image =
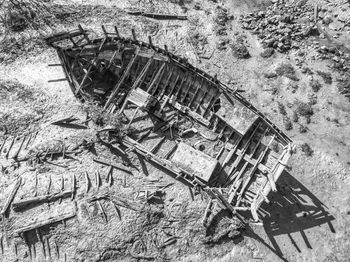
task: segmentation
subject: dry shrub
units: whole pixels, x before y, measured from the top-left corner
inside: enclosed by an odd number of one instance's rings
[[[301,146],[301,149],[303,153],[305,153],[306,156],[312,156],[314,152],[310,146],[309,144],[305,143],[304,142]]]
[[[53,26],[54,22],[52,19],[52,12],[43,0],[5,0],[0,7],[3,11],[1,14],[1,22],[5,27],[7,29],[13,31],[22,31],[28,27],[35,29],[43,28],[41,27],[46,26]]]
[[[30,131],[29,128],[35,128],[38,123],[38,121],[42,119],[46,113],[47,109],[47,99],[46,94],[15,81],[0,81],[0,133],[21,134],[21,133]]]
[[[332,84],[332,77],[331,73],[324,72],[317,70],[319,71],[316,71],[318,75],[320,75],[326,84]]]
[[[296,72],[294,68],[291,64],[287,63],[281,63],[275,70],[276,74],[280,76],[284,76],[290,79],[295,81],[299,81],[299,80],[296,75]]]
[[[311,80],[309,84],[314,92],[318,92],[320,90],[321,86],[320,82],[317,80]]]

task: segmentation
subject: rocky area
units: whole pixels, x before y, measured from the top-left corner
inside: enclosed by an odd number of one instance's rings
[[[1,234],[0,256],[5,261],[127,261],[348,261],[350,238],[350,199],[349,195],[350,145],[350,6],[349,1],[294,0],[253,0],[195,1],[187,0],[149,1],[127,0],[114,1],[100,0],[87,0],[13,1],[7,0],[0,3],[0,203],[3,229]],[[203,214],[209,201],[198,192],[193,192],[147,163],[142,162],[136,156],[131,163],[117,155],[117,149],[105,147],[95,136],[101,120],[115,121],[86,105],[80,106],[65,81],[47,82],[65,78],[61,68],[54,65],[59,63],[56,53],[42,39],[53,32],[75,29],[79,23],[97,36],[101,31],[101,25],[111,28],[117,26],[122,36],[132,37],[131,29],[135,29],[138,38],[146,42],[151,34],[154,44],[168,47],[169,51],[181,56],[239,92],[287,133],[298,148],[278,184],[278,192],[271,194],[270,203],[262,206],[263,226],[251,225],[243,230],[219,213],[210,222],[209,230],[203,226]],[[169,19],[160,20],[129,13],[136,10],[146,12],[185,16],[187,20]],[[22,238],[13,234],[29,221],[32,225],[43,224],[39,231]],[[21,209],[21,201],[42,196],[51,196],[27,208]],[[75,128],[51,124],[56,121],[74,116]],[[9,198],[17,187],[12,208],[6,207]],[[12,4],[24,3],[19,9]],[[95,119],[87,125],[89,117]],[[72,199],[71,190],[76,191]]]

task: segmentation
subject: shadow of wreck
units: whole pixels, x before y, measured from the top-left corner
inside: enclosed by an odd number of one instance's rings
[[[299,232],[306,245],[310,250],[312,247],[305,232],[305,230],[327,223],[332,233],[336,233],[331,221],[335,219],[327,210],[327,207],[310,191],[300,182],[286,171],[284,171],[278,183],[278,192],[271,192],[269,196],[270,204],[264,203],[259,210],[259,214],[263,221],[264,229],[272,245],[272,247],[267,243],[250,228],[245,233],[246,235],[255,239],[263,244],[278,256],[281,260],[286,261],[276,239],[277,236],[284,235],[288,236],[292,244],[298,252],[302,252],[297,242],[291,235],[293,233]]]

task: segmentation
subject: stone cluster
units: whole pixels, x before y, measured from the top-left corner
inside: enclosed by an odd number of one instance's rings
[[[318,34],[317,28],[312,22],[314,14],[314,10],[313,6],[306,4],[305,1],[300,1],[296,4],[289,4],[282,0],[272,0],[273,4],[268,7],[265,11],[261,11],[249,14],[240,18],[243,29],[252,30],[252,33],[257,35],[265,48],[273,48],[281,52],[285,52],[293,48],[299,48],[299,42],[310,35],[314,34]]]

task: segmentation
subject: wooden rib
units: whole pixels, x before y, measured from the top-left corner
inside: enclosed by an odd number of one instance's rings
[[[171,87],[170,85],[170,91],[168,95],[168,97],[171,97],[175,89],[177,83],[180,77],[180,74],[178,74],[176,79],[173,83]]]
[[[133,84],[132,89],[136,89],[144,80],[144,79],[146,76],[151,65],[154,60],[153,55],[147,62],[145,66],[143,68],[139,75],[136,79],[134,83]]]
[[[168,85],[170,80],[173,75],[174,71],[171,71],[169,75],[166,80],[165,84],[163,86],[162,92],[160,93],[158,97],[159,97],[159,100],[161,100],[163,96],[166,92],[167,86]],[[161,81],[157,84],[159,85]]]
[[[135,54],[133,58],[130,61],[127,67],[122,76],[119,80],[117,84],[114,86],[113,90],[106,103],[104,107],[104,109],[106,109],[114,98],[118,92],[126,77],[128,76],[132,66],[134,63],[137,57],[138,57],[139,49],[137,49]]]
[[[91,70],[95,64],[102,49],[107,39],[108,38],[104,38],[104,39],[101,43],[98,50],[97,51],[93,60],[90,64],[78,88],[77,89],[75,94],[78,94],[80,90],[84,84],[89,75],[91,71]]]
[[[207,95],[210,87],[209,86],[205,86],[206,88],[207,89],[202,91],[204,92],[203,94],[198,102],[198,103],[195,109],[193,110],[196,112],[197,112],[204,99]]]
[[[188,72],[184,78],[183,77],[177,91],[176,90],[175,98],[176,96],[176,100],[178,96],[184,83],[186,82],[189,76],[189,74]]]
[[[275,135],[273,135],[273,136],[269,143],[266,147],[264,151],[262,152],[261,153],[256,163],[251,170],[249,175],[244,184],[239,194],[239,196],[236,205],[240,205],[239,204],[242,198],[244,192],[249,183],[253,177],[254,174],[260,162],[262,161],[266,154],[269,149],[269,147],[274,140],[275,139]]]
[[[188,107],[191,107],[192,103],[194,102],[196,97],[198,93],[198,92],[203,84],[204,80],[204,79],[202,76],[200,84],[198,84],[195,92],[193,95],[193,96],[189,103]]]
[[[261,125],[261,121],[253,131],[246,142],[246,143],[243,148],[240,155],[237,158],[233,164],[231,170],[230,168],[228,179],[229,179],[231,175],[238,166],[240,162],[243,158],[248,148],[249,148],[250,142],[253,137],[258,129]]]
[[[196,77],[194,76],[192,77],[191,78],[189,84],[188,84],[186,89],[183,93],[183,96],[180,100],[182,104],[184,103],[185,99],[188,94],[188,93],[191,88],[191,87],[195,81],[196,79]]]
[[[89,40],[88,36],[85,31],[79,23],[78,26],[78,27],[80,31],[81,32],[88,43],[91,43],[90,38]]]
[[[258,148],[261,143],[262,139],[264,138],[266,134],[269,130],[268,126],[264,131],[262,135],[262,136],[257,143],[249,156],[251,158],[252,158]]]
[[[214,95],[213,95],[211,99],[208,104],[208,105],[204,111],[203,110],[202,116],[205,117],[206,113],[207,115],[208,109],[209,111],[210,112],[211,107],[214,105],[218,98],[216,96],[218,95],[216,94]]]
[[[166,65],[166,64],[167,63],[163,62],[162,66],[161,66],[153,80],[149,86],[147,90],[147,92],[152,94],[153,96],[156,91],[159,85],[159,84],[158,85],[155,84],[158,83],[159,83],[159,82],[161,79],[163,75],[165,70],[164,69]],[[151,91],[155,85],[156,85],[156,87],[151,93]]]

